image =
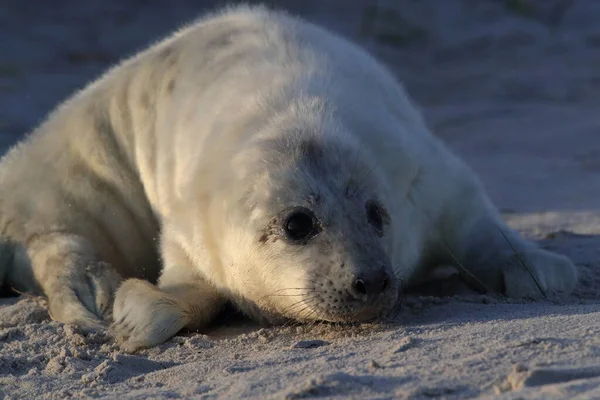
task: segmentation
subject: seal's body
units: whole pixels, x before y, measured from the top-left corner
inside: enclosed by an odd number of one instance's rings
[[[39,128],[6,155],[0,165],[0,225],[5,251],[13,251],[12,259],[2,265],[1,276],[18,291],[36,291],[46,294],[53,318],[95,329],[112,316],[114,332],[125,348],[133,350],[163,342],[183,328],[201,328],[230,300],[250,315],[272,322],[291,320],[366,321],[386,315],[395,304],[400,287],[418,281],[432,267],[444,262],[459,265],[468,276],[489,288],[517,297],[570,292],[576,281],[575,268],[567,258],[536,248],[503,223],[472,171],[429,132],[421,116],[393,76],[362,49],[325,30],[285,14],[261,8],[237,7],[202,19],[121,64],[64,103]]]

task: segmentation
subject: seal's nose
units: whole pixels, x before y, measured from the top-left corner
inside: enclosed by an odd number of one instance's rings
[[[357,298],[362,299],[373,298],[385,292],[390,287],[391,279],[388,273],[382,268],[371,272],[371,273],[358,276],[353,280],[351,287],[351,293]]]

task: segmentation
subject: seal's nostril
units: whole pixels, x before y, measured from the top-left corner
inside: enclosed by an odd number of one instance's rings
[[[363,295],[366,295],[367,293],[367,289],[363,280],[361,279],[356,279],[353,284],[355,290],[359,293]]]
[[[392,282],[389,274],[384,271],[380,271],[377,273],[374,272],[367,277],[363,276],[355,278],[352,282],[352,288],[351,292],[361,300],[366,300],[367,297],[379,296],[392,286]]]

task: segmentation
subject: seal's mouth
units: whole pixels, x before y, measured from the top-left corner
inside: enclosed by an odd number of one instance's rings
[[[367,323],[385,319],[390,316],[397,304],[398,295],[390,293],[384,296],[380,296],[376,301],[371,301],[359,300],[351,296],[338,296],[337,298],[314,295],[311,297],[307,297],[306,306],[297,310],[297,312],[289,312],[284,316],[302,322],[313,322],[317,321],[337,323]]]
[[[392,304],[381,307],[376,307],[360,308],[354,311],[334,313],[328,312],[323,312],[321,315],[321,320],[323,321],[337,323],[369,323],[385,319],[390,315],[393,309],[393,304]]]

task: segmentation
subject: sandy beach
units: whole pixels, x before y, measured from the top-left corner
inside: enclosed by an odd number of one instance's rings
[[[0,399],[112,398],[117,399],[208,398],[289,399],[309,398],[404,399],[600,399],[600,104],[600,2],[593,0],[423,0],[283,1],[271,3],[336,30],[365,46],[394,71],[423,111],[431,129],[474,168],[509,224],[547,248],[569,256],[579,268],[580,281],[573,295],[560,301],[517,301],[474,292],[452,276],[442,282],[432,282],[420,292],[406,296],[400,313],[389,323],[345,327],[322,325],[262,328],[237,316],[226,317],[204,334],[183,334],[160,346],[131,355],[121,352],[106,333],[86,334],[50,319],[43,299],[24,296],[0,299]],[[39,123],[54,106],[123,57],[129,56],[224,1],[147,1],[3,0],[0,6],[0,148],[4,151]]]

